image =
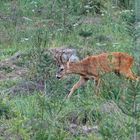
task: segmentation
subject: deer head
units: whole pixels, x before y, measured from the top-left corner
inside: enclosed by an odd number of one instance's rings
[[[76,55],[76,50],[72,49],[63,49],[61,50],[56,50],[54,57],[56,61],[58,68],[57,73],[56,71],[56,76],[59,80],[60,79],[65,75],[67,74],[68,67],[67,66],[68,62],[73,63],[78,61],[79,59]]]

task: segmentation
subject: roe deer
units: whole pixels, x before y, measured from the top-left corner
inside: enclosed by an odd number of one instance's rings
[[[131,67],[133,63],[134,60],[132,56],[128,55],[127,53],[119,52],[112,52],[110,53],[104,53],[97,55],[89,56],[84,59],[80,61],[79,61],[77,56],[76,55],[72,55],[67,58],[64,53],[60,53],[62,54],[57,59],[59,62],[58,70],[56,74],[56,76],[59,80],[60,79],[64,76],[70,74],[76,74],[80,75],[80,79],[79,80],[72,88],[69,93],[68,98],[72,95],[74,91],[84,84],[90,79],[94,79],[95,81],[96,86],[97,90],[99,88],[100,78],[103,74],[110,72],[113,72],[118,75],[122,74],[123,75],[127,78],[131,79],[132,80],[137,80],[138,78],[138,77],[134,75],[131,69]],[[62,61],[65,60],[67,61]]]

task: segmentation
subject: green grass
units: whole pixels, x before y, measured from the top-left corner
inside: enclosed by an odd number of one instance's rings
[[[56,67],[50,55],[46,54],[41,50],[47,48],[60,47],[64,45],[71,46],[77,49],[80,58],[90,55],[97,54],[101,52],[106,52],[117,51],[126,52],[138,59],[139,55],[134,49],[135,48],[132,34],[133,32],[129,26],[128,22],[130,22],[133,15],[131,11],[126,12],[119,8],[113,9],[110,3],[106,5],[102,16],[93,14],[95,11],[85,14],[81,12],[85,11],[83,4],[82,6],[80,2],[69,1],[69,6],[67,10],[61,11],[62,3],[54,5],[55,9],[54,13],[50,12],[52,1],[48,1],[48,3],[44,0],[33,1],[25,0],[16,2],[7,0],[1,2],[0,6],[4,20],[1,20],[0,25],[0,29],[2,33],[0,40],[0,60],[4,60],[10,57],[18,51],[25,53],[24,57],[22,60],[24,66],[28,65],[29,73],[25,78],[34,82],[37,80],[45,80],[46,93],[36,91],[26,94],[21,92],[19,95],[9,94],[8,89],[18,84],[19,80],[6,80],[0,81],[0,139],[6,139],[10,138],[16,140],[20,139],[31,140],[111,140],[130,140],[134,134],[134,128],[137,129],[138,138],[140,134],[139,105],[140,84],[135,82],[130,82],[122,77],[120,78],[113,74],[108,74],[102,77],[102,83],[100,89],[100,95],[98,98],[95,94],[95,87],[93,81],[89,81],[86,86],[79,89],[73,94],[70,100],[64,100],[70,89],[74,84],[78,80],[79,76],[70,76],[63,80],[59,81],[55,78]],[[100,18],[100,23],[98,24],[83,23],[73,27],[73,24],[79,23],[78,19],[83,19],[87,17],[93,20],[96,15]],[[94,131],[87,133],[83,131],[83,127],[98,127],[98,131]],[[83,33],[92,33],[88,38],[84,37],[80,34]],[[66,13],[66,22],[64,25],[64,13]],[[73,123],[78,128],[70,128]],[[43,9],[42,13],[38,13],[39,8]],[[134,70],[139,72],[137,67],[135,65]],[[12,8],[15,6],[15,12]],[[137,108],[133,108],[135,104]],[[136,126],[134,123],[136,121]]]

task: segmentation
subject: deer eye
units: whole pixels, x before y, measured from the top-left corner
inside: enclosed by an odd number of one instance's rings
[[[64,69],[65,68],[60,68],[60,71],[63,71]]]

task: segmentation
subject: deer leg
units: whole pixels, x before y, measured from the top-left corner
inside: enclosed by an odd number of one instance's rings
[[[95,93],[98,97],[99,95],[99,90],[100,82],[101,82],[100,78],[96,78],[95,80],[96,90],[95,88]]]
[[[133,80],[137,80],[138,79],[137,76],[135,76],[131,70],[130,68],[129,70],[125,71],[121,71],[122,74],[127,78]]]
[[[79,81],[74,85],[70,91],[69,95],[66,97],[70,98],[74,91],[80,87],[80,86],[84,85],[87,81],[89,79],[83,78],[85,77],[80,77]]]

